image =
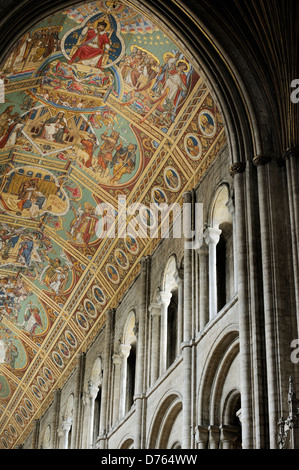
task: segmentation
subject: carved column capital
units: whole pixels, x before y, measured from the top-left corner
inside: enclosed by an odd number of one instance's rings
[[[191,203],[192,199],[192,191],[188,191],[184,192],[182,196],[184,204],[185,203]]]
[[[161,304],[159,303],[152,303],[149,307],[149,311],[152,316],[161,316]]]
[[[237,440],[238,436],[238,428],[231,426],[226,425],[222,425],[220,428],[220,438],[223,448],[231,448],[234,442]]]
[[[257,167],[261,166],[265,166],[267,164],[272,161],[272,157],[270,156],[262,155],[258,155],[253,158],[253,164]]]
[[[207,426],[199,425],[195,427],[195,439],[197,444],[200,449],[206,449],[207,447],[208,440],[209,436],[209,430]]]
[[[112,357],[113,364],[117,365],[121,364],[122,360],[119,354],[114,354]]]
[[[230,174],[233,178],[236,174],[242,173],[244,172],[246,167],[246,163],[244,162],[236,162],[230,166]]]
[[[219,444],[220,436],[220,431],[218,426],[211,425],[208,427],[209,433],[209,439],[210,447],[211,449],[215,449],[218,448]]]
[[[283,153],[282,157],[285,161],[286,160],[292,157],[298,158],[299,156],[299,147],[293,147],[286,149]]]
[[[171,303],[170,302],[172,295],[171,293],[164,292],[160,292],[160,296],[161,302],[165,307],[169,307],[167,306]]]
[[[69,418],[67,419],[63,421],[62,420],[61,427],[61,431],[67,433],[69,432],[72,425],[72,420]]]
[[[120,353],[123,359],[124,358],[128,358],[129,354],[130,354],[131,346],[129,345],[121,344],[120,347]]]
[[[209,245],[213,244],[217,245],[217,244],[219,241],[220,236],[222,232],[221,230],[213,227],[209,227],[205,230],[204,235],[204,239],[208,246]]]
[[[89,383],[88,387],[89,397],[93,400],[95,400],[98,394],[99,390],[99,388],[91,383]]]

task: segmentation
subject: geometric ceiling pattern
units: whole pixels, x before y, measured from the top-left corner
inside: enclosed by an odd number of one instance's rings
[[[115,307],[139,272],[140,259],[152,252],[159,240],[163,204],[182,204],[182,194],[201,180],[226,141],[224,127],[220,113],[204,82],[176,41],[151,19],[125,2],[100,1],[74,7],[53,15],[36,25],[21,38],[1,68],[1,76],[5,81],[5,101],[0,107],[0,448],[12,448],[23,441],[31,428],[32,420],[39,418],[52,398],[52,391],[61,386],[74,366],[77,354],[86,350],[105,322],[107,309]]]

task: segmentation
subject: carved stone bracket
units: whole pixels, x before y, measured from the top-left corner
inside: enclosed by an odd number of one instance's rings
[[[236,162],[230,166],[230,174],[233,178],[236,174],[240,173],[242,173],[244,172],[246,167],[246,163],[244,162]]]
[[[261,156],[255,156],[253,160],[253,164],[257,167],[266,165],[267,164],[272,161],[272,157],[263,155],[259,155]]]

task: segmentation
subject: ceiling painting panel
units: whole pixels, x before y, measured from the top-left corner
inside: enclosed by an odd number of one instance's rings
[[[0,437],[0,448],[12,448],[22,442],[31,429],[32,421],[38,418],[51,401],[53,391],[63,383],[74,366],[78,353],[86,351],[105,323],[107,309],[116,306],[139,273],[141,258],[149,254],[159,243],[164,204],[182,206],[182,193],[200,182],[226,142],[223,122],[217,106],[191,60],[172,37],[151,19],[124,1],[96,1],[65,10],[43,20],[24,35],[1,67],[0,75],[5,83],[5,102],[0,105]]]

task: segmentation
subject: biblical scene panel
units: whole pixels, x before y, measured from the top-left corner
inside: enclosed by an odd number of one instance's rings
[[[107,309],[115,307],[139,274],[141,258],[149,253],[158,244],[158,236],[151,240],[150,231],[158,232],[162,218],[167,216],[164,205],[177,204],[180,208],[183,192],[203,176],[225,143],[224,125],[217,106],[192,62],[180,45],[162,26],[124,1],[106,1],[102,0],[71,7],[44,19],[21,37],[1,67],[0,76],[5,82],[5,102],[0,105],[0,422],[13,396],[11,428],[0,434],[0,447],[11,447],[58,380],[64,378],[73,359],[83,344],[85,350],[105,321]],[[16,384],[24,377],[22,393],[16,397]]]

